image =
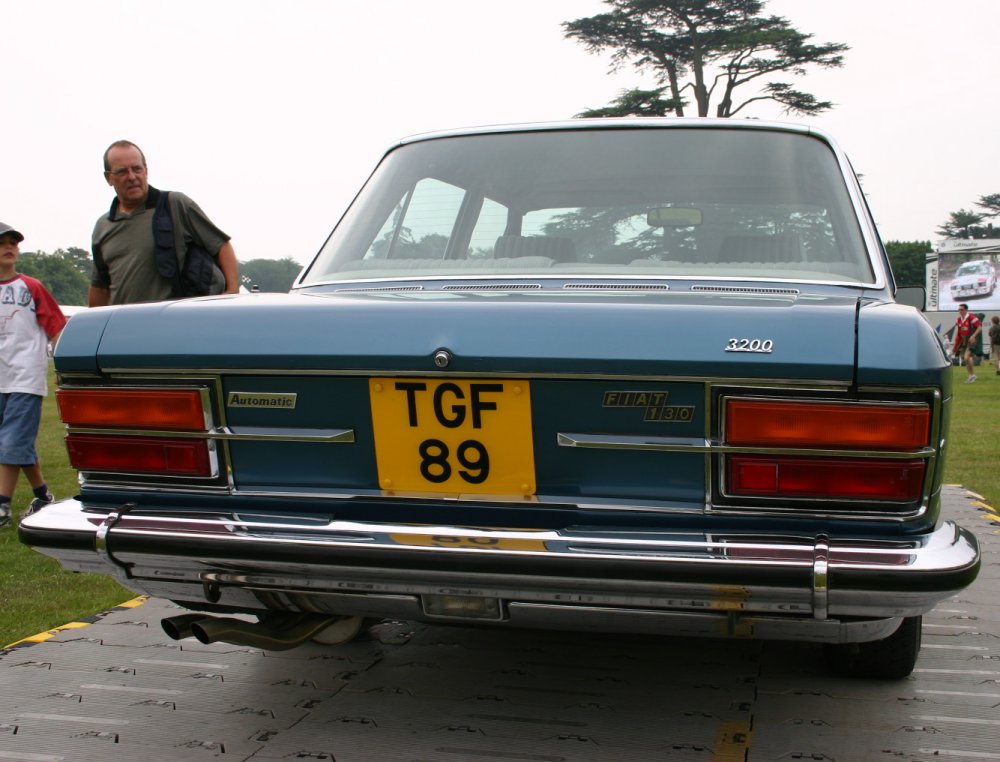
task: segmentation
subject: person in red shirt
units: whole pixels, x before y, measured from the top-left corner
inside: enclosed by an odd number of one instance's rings
[[[958,308],[959,315],[956,321],[955,342],[954,351],[956,356],[961,358],[966,367],[968,375],[966,383],[974,383],[977,379],[974,370],[974,350],[975,342],[982,329],[981,321],[974,314],[969,312],[967,304],[961,303]]]
[[[55,341],[66,324],[66,319],[52,296],[38,280],[16,272],[20,243],[25,237],[9,225],[0,222],[0,528],[12,523],[11,501],[20,471],[25,474],[35,496],[27,510],[33,511],[53,500],[42,473],[35,445],[43,400],[47,393],[48,344]]]

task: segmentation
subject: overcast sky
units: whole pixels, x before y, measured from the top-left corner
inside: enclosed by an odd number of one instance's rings
[[[561,23],[606,10],[601,0],[88,0],[0,0],[4,46],[0,75],[3,116],[0,219],[25,233],[24,251],[88,246],[94,222],[113,197],[102,176],[101,155],[111,141],[123,138],[139,143],[147,157],[152,185],[186,192],[232,237],[239,259],[291,257],[308,262],[387,146],[404,135],[459,126],[568,118],[586,108],[604,106],[626,87],[652,86],[629,69],[610,76],[608,58],[590,54],[562,35]],[[784,16],[818,42],[842,42],[851,46],[842,69],[810,73],[798,86],[838,105],[815,119],[792,118],[764,105],[748,115],[811,124],[830,131],[853,159],[884,240],[929,240],[950,211],[971,206],[983,194],[1000,192],[1000,58],[997,51],[1000,3],[992,0],[770,0],[766,10]]]

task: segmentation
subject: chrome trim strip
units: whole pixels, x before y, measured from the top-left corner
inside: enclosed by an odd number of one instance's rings
[[[893,459],[929,458],[934,455],[934,448],[928,447],[913,451],[846,450],[825,449],[761,447],[718,445],[702,439],[646,436],[561,433],[556,434],[558,446],[571,447],[607,449],[644,450],[679,452],[696,452],[717,454],[749,454],[764,453],[774,455],[796,455],[804,457],[843,457]]]
[[[356,441],[354,430],[345,428],[335,429],[314,429],[298,428],[276,429],[264,427],[244,427],[229,427],[223,430],[208,433],[211,437],[222,440],[239,441],[287,441],[310,442],[351,443]]]
[[[834,286],[852,289],[860,294],[869,289],[885,289],[885,283],[880,280],[863,282],[847,279],[813,279],[782,277],[774,274],[746,275],[696,275],[685,273],[642,274],[625,272],[613,273],[588,272],[579,268],[548,269],[543,273],[526,271],[516,276],[494,269],[472,274],[465,270],[439,275],[418,274],[414,271],[381,276],[373,275],[362,278],[317,280],[290,291],[301,296],[324,297],[329,287],[335,287],[334,294],[356,289],[356,284],[394,283],[398,284],[419,285],[421,290],[430,290],[431,284],[446,282],[451,283],[458,281],[510,281],[517,277],[530,282],[535,281],[552,282],[593,280],[603,282],[619,279],[625,282],[690,282],[699,283],[724,282],[731,283],[735,281],[750,283],[781,284],[788,283],[790,289],[797,286],[799,294],[810,294],[815,292],[800,288],[806,286]],[[385,290],[403,290],[402,286],[380,287]],[[362,290],[375,290],[370,287]],[[553,284],[552,289],[560,287]]]
[[[765,389],[778,389],[807,392],[845,391],[851,387],[852,379],[819,379],[804,381],[800,378],[771,378],[764,380],[758,378],[738,377],[626,374],[527,373],[523,371],[511,372],[483,372],[462,370],[462,378],[524,378],[544,380],[590,380],[614,382],[650,382],[708,384],[713,387],[726,386]],[[390,376],[399,378],[454,377],[454,373],[437,370],[417,371],[410,370],[402,371],[387,369],[354,369],[290,368],[286,369],[244,368],[168,368],[158,371],[149,369],[121,368],[104,368],[106,374],[125,380],[143,378],[162,383],[165,378],[181,379],[190,374],[214,373],[221,381],[221,377],[250,375],[279,377],[292,376],[312,377],[317,376],[365,378]],[[95,378],[92,374],[59,372],[62,377]]]
[[[610,435],[557,432],[557,445],[563,447],[606,449],[643,450],[707,453],[713,449],[709,441],[697,438],[648,436],[636,435]]]
[[[350,443],[356,442],[355,430],[346,428],[332,429],[279,428],[259,427],[225,427],[203,432],[182,432],[166,430],[134,429],[104,429],[67,427],[68,433],[142,437],[166,437],[180,439],[218,440],[233,441],[276,441]]]

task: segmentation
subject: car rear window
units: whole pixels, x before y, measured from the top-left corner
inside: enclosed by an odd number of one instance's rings
[[[852,201],[834,151],[824,142],[808,135],[774,130],[662,128],[658,129],[582,129],[444,137],[403,145],[387,155],[303,278],[302,285],[327,281],[472,276],[544,275],[750,277],[871,282],[872,272]]]

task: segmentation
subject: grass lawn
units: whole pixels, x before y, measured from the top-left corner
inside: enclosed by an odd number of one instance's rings
[[[63,571],[54,560],[32,551],[18,542],[15,529],[0,530],[0,641],[2,646],[120,604],[136,596],[104,575],[78,574]],[[1000,378],[989,365],[984,364],[976,369],[980,380],[973,384],[965,384],[966,373],[963,368],[954,368],[954,402],[945,477],[945,483],[962,485],[982,495],[991,506],[1000,505],[1000,399]],[[76,472],[70,468],[63,444],[63,427],[58,418],[53,397],[54,381],[50,380],[50,394],[43,407],[43,417],[38,445],[43,470],[52,491],[58,497],[73,496],[77,490]],[[14,497],[15,514],[30,502],[31,496],[26,480],[22,477]]]
[[[0,532],[0,593],[3,603],[0,609],[0,646],[112,607],[135,597],[134,593],[126,590],[104,574],[76,574],[62,570],[56,561],[31,550],[18,541],[16,529],[9,527]],[[55,382],[50,369],[49,394],[43,405],[42,419],[37,445],[42,469],[50,489],[57,498],[76,495],[78,487],[76,471],[70,467],[63,442],[64,428],[58,417],[54,397]],[[21,474],[12,502],[16,516],[26,507],[33,497],[26,478]]]

